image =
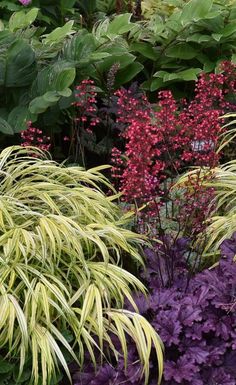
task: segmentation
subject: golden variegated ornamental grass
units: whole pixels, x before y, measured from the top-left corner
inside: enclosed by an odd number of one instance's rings
[[[149,376],[149,357],[152,348],[156,350],[159,372],[159,384],[163,367],[162,344],[157,334],[148,322],[137,313],[122,310],[125,298],[132,302],[131,289],[145,291],[143,284],[134,276],[122,268],[120,262],[123,253],[142,263],[137,246],[143,241],[138,235],[126,229],[124,225],[127,220],[113,201],[117,196],[107,197],[101,190],[102,184],[110,187],[108,182],[100,172],[102,167],[86,171],[79,167],[66,167],[50,160],[46,154],[35,148],[9,147],[0,153],[0,345],[0,349],[9,350],[8,359],[19,357],[19,375],[21,375],[28,357],[32,357],[32,374],[31,383],[37,385],[42,377],[42,385],[48,385],[56,372],[62,368],[70,378],[69,370],[61,348],[66,349],[82,367],[86,348],[95,364],[94,350],[100,349],[102,353],[104,341],[117,354],[110,338],[110,333],[115,333],[120,340],[125,359],[127,358],[126,334],[131,336],[136,343],[146,384]],[[74,342],[70,345],[62,333],[66,329],[73,334]],[[77,355],[73,351],[80,351]]]

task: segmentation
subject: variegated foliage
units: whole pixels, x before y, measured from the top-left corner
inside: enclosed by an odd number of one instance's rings
[[[95,349],[100,350],[102,357],[104,342],[117,355],[116,350],[110,337],[111,332],[118,336],[126,359],[128,349],[126,341],[126,334],[132,337],[136,343],[147,384],[149,371],[149,358],[152,347],[156,350],[159,370],[159,382],[162,371],[162,345],[158,336],[148,322],[138,314],[122,310],[125,298],[132,302],[131,289],[145,291],[143,284],[134,276],[120,266],[122,253],[142,264],[137,246],[143,241],[140,237],[124,227],[127,217],[123,216],[113,201],[117,196],[106,196],[101,190],[102,185],[110,186],[100,172],[102,168],[93,169],[86,171],[78,167],[66,167],[51,160],[43,153],[34,148],[9,147],[0,153],[0,348],[9,351],[8,359],[19,357],[19,375],[23,370],[28,357],[32,357],[32,384],[38,384],[41,377],[43,385],[47,385],[61,366],[70,378],[70,373],[62,351],[66,349],[79,365],[83,365],[85,349],[87,350],[95,364]],[[73,335],[73,344],[69,344],[61,332],[67,330]]]

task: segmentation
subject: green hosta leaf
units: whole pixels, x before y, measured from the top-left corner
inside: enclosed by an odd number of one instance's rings
[[[66,37],[71,35],[75,33],[76,32],[72,29],[74,22],[73,20],[69,21],[62,27],[59,27],[50,33],[45,35],[43,35],[43,40],[41,41],[45,44],[52,45],[63,41]]]
[[[36,70],[35,54],[31,46],[24,41],[19,39],[12,44],[8,50],[7,55],[6,71],[5,80],[5,87],[21,87],[26,86],[32,83],[33,79],[35,78]]]
[[[34,118],[27,107],[16,106],[12,111],[11,111],[8,117],[8,122],[11,127],[12,127],[14,132],[17,133],[27,128],[27,123],[29,120],[33,121],[35,120],[35,116]]]
[[[7,121],[2,118],[0,118],[0,132],[5,133],[3,134],[13,135],[14,133],[13,129],[12,128]]]
[[[34,8],[29,11],[30,12],[20,11],[15,13],[10,17],[9,24],[9,30],[13,32],[19,29],[27,28],[29,26],[34,22],[38,14],[39,9],[38,8]]]
[[[89,61],[99,61],[111,56],[112,55],[106,52],[95,52],[91,54],[89,58]]]
[[[76,2],[76,0],[60,0],[60,8],[62,12],[66,12],[67,11],[72,10],[72,9],[74,6]]]
[[[22,6],[19,4],[20,5],[16,4],[15,4],[8,0],[9,1],[5,0],[4,0],[0,2],[0,8],[4,8],[12,12],[17,12],[15,11],[21,10]]]
[[[145,57],[150,59],[154,61],[157,60],[158,56],[157,52],[154,49],[149,43],[141,42],[136,42],[132,44],[131,45],[130,47],[131,51],[135,51],[139,53]]]
[[[179,78],[185,81],[196,81],[197,79],[197,75],[203,70],[200,68],[192,68],[188,69],[181,71],[175,74],[179,77]]]
[[[58,93],[58,95],[68,98],[66,97],[70,97],[72,94],[72,90],[69,88],[65,88],[64,90],[56,92]]]
[[[187,42],[195,42],[199,44],[210,41],[213,38],[209,35],[205,35],[200,33],[196,33],[192,35],[191,35],[188,37],[186,39]]]
[[[221,15],[218,16],[212,19],[203,20],[200,22],[202,27],[209,31],[210,31],[213,33],[220,33],[218,32],[224,29],[224,23],[225,21],[223,16]]]
[[[31,113],[35,114],[39,114],[44,112],[50,107],[57,103],[59,101],[60,97],[55,91],[50,91],[48,92],[42,96],[40,96],[32,100],[29,106],[29,109]]]
[[[123,50],[123,53],[118,54],[115,54],[116,50],[114,48],[114,53],[113,55],[111,51],[111,56],[105,58],[97,63],[96,64],[96,68],[98,71],[99,72],[105,72],[109,70],[114,63],[119,63],[120,65],[120,69],[126,68],[129,65],[135,61],[136,57],[125,50]]]
[[[30,106],[29,104],[29,109],[32,114],[39,114],[44,112],[50,107],[54,106],[61,98],[62,97],[67,97],[71,96],[72,92],[69,88],[66,89],[59,92],[54,91],[50,91],[41,96],[37,97],[31,101]]]
[[[65,68],[59,73],[55,80],[55,90],[58,91],[62,91],[67,88],[72,84],[74,80],[76,75],[76,71],[75,68]]]
[[[17,38],[16,34],[13,33],[8,30],[3,30],[5,31],[0,31],[0,37],[1,53],[5,47],[6,51],[7,49],[9,44],[13,43]]]
[[[209,60],[205,62],[203,66],[203,71],[207,73],[213,71],[215,69],[216,65],[216,63]]]
[[[218,43],[220,41],[223,36],[221,33],[213,33],[212,35],[213,39],[217,41]]]
[[[121,35],[121,34],[129,32],[132,28],[133,28],[134,24],[130,22],[130,21],[132,14],[127,13],[125,14],[124,14],[116,16],[110,24],[107,30],[107,34]]]
[[[70,40],[67,43],[64,49],[64,58],[71,61],[78,62],[79,65],[81,59],[85,60],[89,58],[92,52],[93,54],[97,47],[97,45],[94,36],[90,33],[81,32],[80,34],[75,36]]]
[[[164,82],[175,80],[176,80],[193,81],[197,80],[197,76],[202,70],[199,68],[192,68],[188,69],[174,73],[168,73],[167,71],[165,74],[163,70],[162,77]]]
[[[231,24],[226,25],[222,32],[223,36],[226,37],[227,37],[235,33],[236,31],[236,25],[235,23],[231,23]]]
[[[116,76],[116,86],[118,87],[130,81],[138,74],[142,71],[144,67],[141,63],[137,62],[134,62],[129,65],[124,69],[119,71]]]
[[[226,38],[236,33],[236,24],[234,23],[224,26],[226,27],[218,33],[216,33],[212,34],[212,36],[216,41],[220,41],[222,37],[223,38]]]
[[[184,7],[181,14],[180,19],[181,23],[183,26],[190,23],[190,22],[195,21],[195,22],[200,20],[206,18],[208,14],[211,10],[213,4],[213,0],[201,0],[203,1],[195,0],[190,0]]]
[[[179,59],[188,60],[193,58],[197,56],[198,52],[198,51],[194,49],[191,45],[184,43],[179,43],[166,49],[165,53],[167,57],[171,57]]]
[[[151,92],[155,91],[161,88],[162,86],[163,88],[164,83],[162,78],[157,78],[155,79],[151,82],[150,89]]]
[[[70,86],[73,82],[75,78],[76,73],[75,68],[71,67],[72,63],[61,61],[59,61],[52,65],[45,68],[39,72],[37,77],[32,85],[32,91],[33,97],[41,96],[49,91],[62,91]]]

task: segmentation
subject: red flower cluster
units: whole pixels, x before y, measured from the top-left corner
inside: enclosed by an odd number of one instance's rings
[[[227,98],[235,92],[236,86],[236,67],[230,63],[226,62],[221,65],[222,73],[206,75],[202,74],[196,84],[194,99],[189,103],[185,101],[178,105],[170,91],[159,91],[159,101],[156,107],[152,108],[146,97],[136,97],[124,89],[117,91],[119,109],[118,114],[118,121],[126,124],[125,130],[120,134],[125,140],[125,154],[116,149],[112,154],[112,160],[114,164],[114,177],[120,178],[120,189],[124,194],[125,199],[130,202],[134,199],[141,201],[151,201],[161,193],[161,183],[167,178],[176,176],[188,165],[215,166],[219,160],[215,150],[221,130],[221,123],[220,116],[228,109],[232,110],[235,106]]]
[[[23,141],[20,145],[24,147],[29,146],[39,147],[38,148],[45,151],[49,151],[51,146],[50,142],[51,138],[47,136],[43,135],[43,134],[42,130],[32,127],[32,123],[30,120],[27,124],[27,129],[21,132],[21,137]]]
[[[76,121],[77,123],[82,122],[87,124],[87,132],[91,132],[94,126],[96,126],[99,122],[96,112],[97,112],[96,104],[96,100],[97,94],[95,85],[93,80],[83,80],[80,85],[76,87],[76,95],[75,93],[76,101],[74,104],[77,108],[77,114]]]

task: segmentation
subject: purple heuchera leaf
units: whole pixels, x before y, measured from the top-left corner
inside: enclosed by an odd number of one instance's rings
[[[181,357],[177,360],[177,362],[170,361],[166,361],[165,365],[164,374],[164,378],[167,380],[175,380],[178,384],[182,384],[184,380],[191,381],[196,373],[197,373],[199,369],[198,368],[194,363],[190,361],[188,357],[186,355]]]
[[[222,253],[228,257],[220,260],[219,266],[214,269],[198,273],[191,280],[186,288],[186,278],[183,255],[184,251],[180,252],[182,244],[177,242],[169,254],[176,257],[180,254],[179,261],[175,263],[174,278],[171,286],[165,271],[162,275],[169,286],[164,287],[160,281],[160,268],[165,269],[163,254],[159,261],[157,252],[149,249],[147,253],[148,266],[144,276],[147,281],[150,291],[148,300],[142,295],[137,294],[135,299],[140,310],[149,320],[162,338],[165,346],[165,364],[163,385],[236,385],[236,271],[236,264],[231,261],[235,253],[233,248],[236,247],[236,232],[230,241],[222,243]],[[128,367],[125,373],[124,361],[121,357],[114,369],[104,364],[95,375],[90,372],[85,373],[85,377],[73,376],[76,385],[117,385],[122,383],[126,385],[142,385],[143,381],[139,378],[140,372],[139,360],[134,343],[128,339]],[[153,354],[151,364],[149,385],[152,385],[157,382],[157,362]],[[116,348],[121,352],[120,343],[115,343]],[[83,382],[79,382],[79,378],[83,378]],[[183,250],[185,245],[183,241]]]
[[[235,379],[232,378],[229,374],[225,372],[224,368],[216,368],[211,370],[210,369],[208,376],[209,376],[206,383],[208,384],[206,385],[218,385],[216,384],[223,385],[235,385],[236,383]]]
[[[152,294],[150,302],[150,305],[153,310],[158,313],[160,309],[161,310],[170,309],[170,305],[172,307],[179,303],[179,299],[183,296],[174,289],[156,289]]]
[[[191,346],[191,344],[190,343],[187,349],[186,356],[189,357],[190,361],[199,364],[205,363],[207,358],[209,355],[209,353],[206,347],[202,344],[204,346],[201,346],[201,344]]]
[[[178,311],[172,312],[166,311],[160,311],[156,318],[156,321],[153,322],[153,325],[159,333],[162,340],[165,344],[168,347],[172,345],[178,345],[179,341],[179,336],[182,330],[182,326],[181,324],[178,320]]]
[[[114,379],[116,378],[116,372],[114,368],[107,364],[106,364],[102,367],[101,367],[99,371],[96,375],[95,379],[91,381],[91,385],[109,385],[112,383],[114,383]]]
[[[202,310],[200,306],[196,305],[195,298],[192,296],[186,296],[183,300],[181,305],[179,319],[180,317],[181,322],[186,326],[191,326],[197,321],[201,321],[202,319]]]

